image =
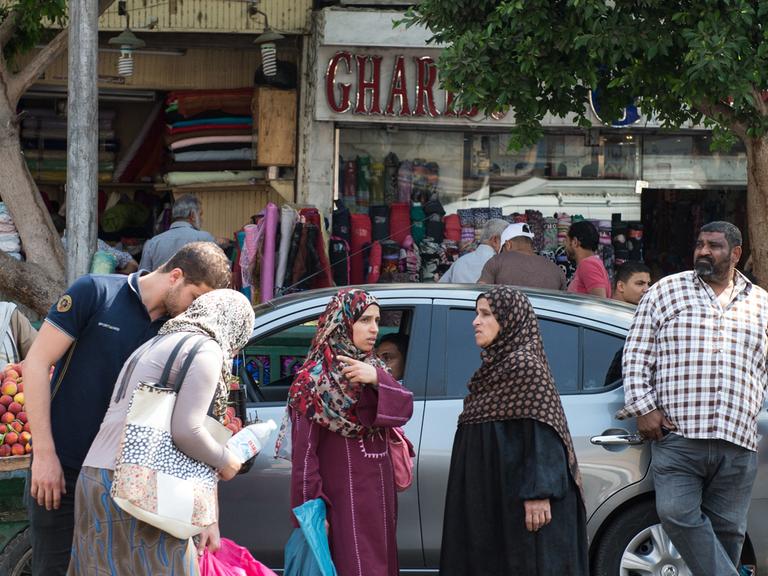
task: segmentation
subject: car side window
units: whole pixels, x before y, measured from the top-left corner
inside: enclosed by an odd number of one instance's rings
[[[622,378],[622,358],[624,339],[617,336],[585,328],[583,332],[583,390],[590,390],[600,389],[613,384]]]
[[[449,309],[447,320],[445,365],[446,391],[448,397],[463,397],[468,393],[467,385],[471,377],[480,364],[480,349],[475,342],[474,333],[472,323],[476,315],[475,309]]]
[[[243,350],[238,360],[238,370],[241,381],[245,383],[247,397],[250,402],[283,402],[287,400],[287,394],[294,375],[304,362],[316,331],[317,318],[309,318],[263,337],[251,341]]]
[[[561,394],[578,392],[579,388],[579,326],[547,319],[539,318],[539,325],[546,355],[556,386]]]

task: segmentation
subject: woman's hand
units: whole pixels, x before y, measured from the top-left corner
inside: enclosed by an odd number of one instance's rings
[[[535,532],[551,522],[551,512],[549,499],[544,499],[540,500],[528,500],[524,501],[525,517],[526,527],[528,531]]]
[[[376,385],[378,382],[378,375],[375,367],[370,364],[363,362],[341,355],[336,357],[347,366],[342,369],[342,373],[350,382],[363,384]]]
[[[236,457],[230,450],[225,448],[225,464],[218,469],[219,476],[221,480],[229,480],[235,476],[239,471],[242,465]]]
[[[207,548],[209,552],[215,552],[220,549],[221,544],[218,523],[214,523],[203,529],[203,531],[198,535],[196,548],[197,548],[198,555],[202,555],[205,549]]]

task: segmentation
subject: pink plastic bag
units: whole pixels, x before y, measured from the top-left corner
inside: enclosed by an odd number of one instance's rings
[[[229,539],[221,538],[221,547],[217,552],[211,553],[206,550],[199,560],[200,576],[278,576],[272,571],[254,559],[247,549],[238,545]]]

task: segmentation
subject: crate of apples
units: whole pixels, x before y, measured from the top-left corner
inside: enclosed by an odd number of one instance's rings
[[[28,454],[32,451],[31,440],[31,433],[24,406],[24,387],[21,364],[8,364],[0,373],[0,457],[21,456]]]

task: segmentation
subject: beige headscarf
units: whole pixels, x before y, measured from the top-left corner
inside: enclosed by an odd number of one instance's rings
[[[229,289],[218,289],[204,294],[195,300],[186,311],[165,323],[158,335],[182,332],[199,333],[210,337],[218,344],[222,352],[222,370],[214,403],[214,416],[221,421],[225,413],[229,392],[229,381],[232,358],[236,352],[246,344],[252,335],[255,317],[251,303],[242,293]]]

